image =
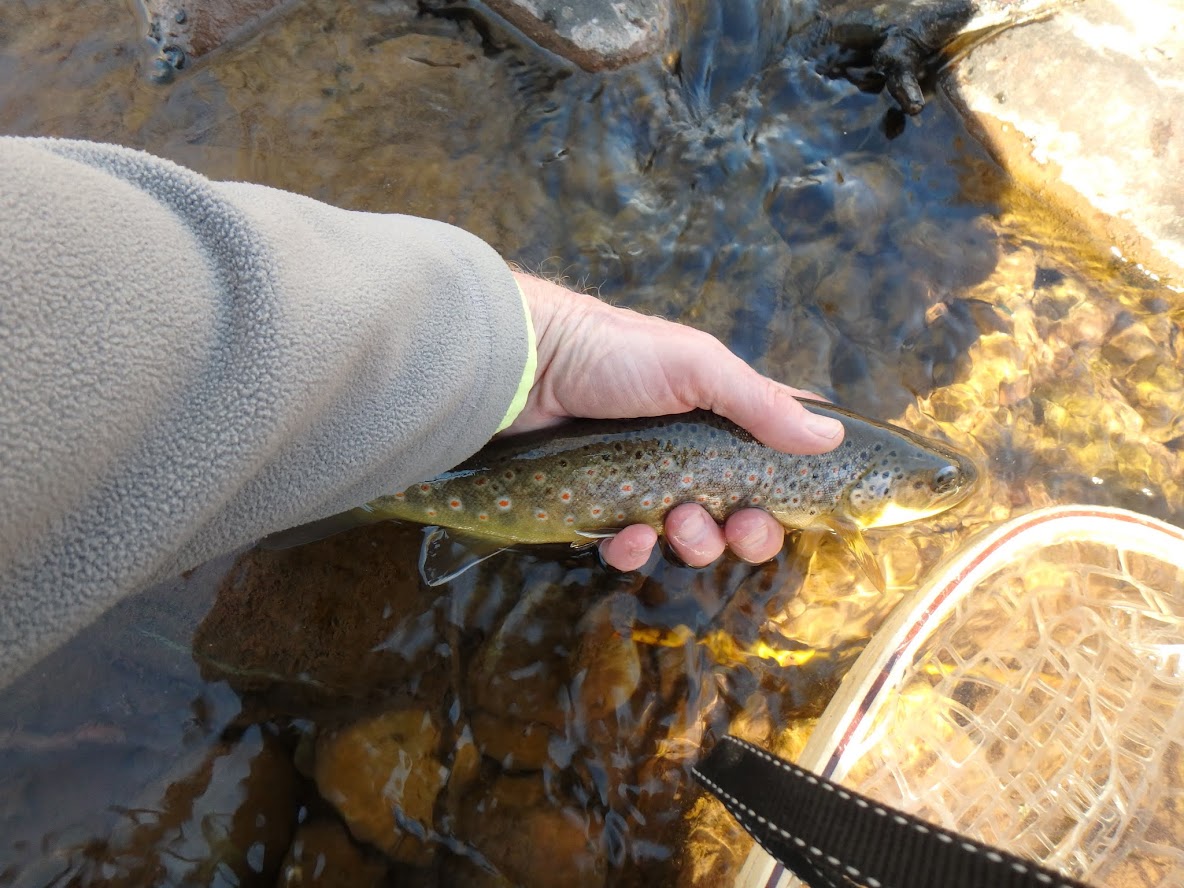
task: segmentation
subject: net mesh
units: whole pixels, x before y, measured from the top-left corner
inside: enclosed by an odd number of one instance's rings
[[[1184,546],[1177,542],[1178,560],[1110,542],[1085,541],[1046,544],[1008,560],[979,581],[921,645],[898,686],[848,743],[846,760],[854,762],[842,781],[872,796],[940,824],[1044,862],[1085,881],[1106,886],[1184,886],[1184,684],[1184,566]]]

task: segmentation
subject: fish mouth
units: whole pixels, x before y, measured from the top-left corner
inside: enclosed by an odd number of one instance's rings
[[[933,493],[945,500],[959,501],[970,494],[977,486],[979,479],[979,472],[976,464],[967,457],[956,453],[950,453],[948,464],[934,473],[932,484]]]

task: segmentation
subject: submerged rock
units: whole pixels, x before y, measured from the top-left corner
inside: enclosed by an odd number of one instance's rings
[[[317,742],[315,773],[316,784],[323,797],[336,807],[356,837],[375,846],[394,860],[419,865],[430,863],[436,847],[424,839],[432,828],[435,800],[446,784],[449,772],[437,756],[441,732],[430,712],[420,709],[390,711],[325,734]]]
[[[382,858],[356,845],[342,825],[332,820],[318,820],[299,826],[281,870],[277,888],[336,888],[379,888],[387,883],[388,865]]]
[[[148,40],[159,49],[152,76],[159,82],[167,82],[177,70],[235,40],[244,38],[258,29],[271,16],[292,5],[295,0],[139,0],[140,11],[146,23]]]
[[[545,48],[562,56],[589,71],[617,68],[662,49],[672,21],[673,3],[669,0],[632,0],[624,3],[611,0],[579,0],[575,2],[551,3],[534,0],[489,0],[489,6],[529,38]]]
[[[566,807],[554,803],[542,776],[501,776],[490,786],[470,795],[460,813],[458,835],[491,864],[502,878],[525,888],[560,885],[570,888],[591,888],[603,885],[606,877],[606,863],[600,847],[601,826],[584,810],[574,805]]]

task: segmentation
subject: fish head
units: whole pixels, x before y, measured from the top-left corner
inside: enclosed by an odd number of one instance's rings
[[[899,525],[938,514],[954,506],[970,495],[978,479],[978,470],[970,458],[950,448],[910,434],[884,443],[868,466],[847,490],[844,504],[849,517],[859,526],[865,528]]]

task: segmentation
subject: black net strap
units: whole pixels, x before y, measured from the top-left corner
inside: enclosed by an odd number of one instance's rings
[[[711,790],[764,849],[811,888],[1070,888],[1088,888],[1082,883],[1032,862],[933,825],[851,791],[735,737],[725,736],[694,770],[695,777]]]

